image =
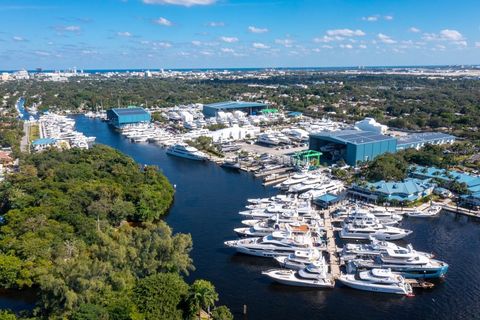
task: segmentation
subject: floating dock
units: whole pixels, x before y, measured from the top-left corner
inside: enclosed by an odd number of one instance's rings
[[[335,242],[334,231],[331,218],[331,210],[324,210],[324,227],[326,232],[327,250],[329,257],[330,271],[334,279],[338,279],[341,274],[340,269],[340,265],[338,256],[337,247]]]

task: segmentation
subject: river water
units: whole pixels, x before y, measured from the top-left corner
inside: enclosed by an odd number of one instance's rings
[[[214,282],[222,303],[228,305],[237,319],[452,319],[469,319],[480,318],[480,224],[465,217],[443,212],[437,219],[405,219],[403,226],[415,231],[406,239],[418,250],[434,252],[438,258],[449,263],[450,267],[446,279],[438,282],[434,289],[426,291],[416,291],[416,297],[404,297],[358,291],[338,285],[332,290],[303,289],[275,284],[261,275],[261,271],[276,266],[271,260],[240,255],[223,246],[223,241],[236,238],[232,229],[240,225],[241,217],[236,213],[244,207],[247,198],[265,197],[275,194],[275,189],[263,187],[260,180],[247,173],[240,173],[226,170],[212,163],[201,163],[169,156],[161,148],[151,144],[135,144],[130,142],[101,121],[78,116],[76,129],[88,136],[97,136],[97,142],[111,146],[132,157],[140,164],[157,165],[176,187],[175,201],[166,219],[175,232],[191,233],[195,247],[191,253],[196,269],[187,279],[203,278]],[[249,311],[245,317],[241,314],[244,303]]]

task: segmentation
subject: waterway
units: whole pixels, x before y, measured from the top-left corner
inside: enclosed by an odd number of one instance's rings
[[[223,246],[223,241],[236,238],[232,228],[240,225],[241,217],[236,213],[243,208],[247,198],[265,197],[275,194],[275,189],[263,187],[260,180],[254,178],[251,174],[228,171],[212,163],[201,163],[169,156],[160,148],[151,144],[133,144],[99,120],[77,116],[77,130],[88,136],[97,136],[97,142],[111,146],[134,158],[140,164],[157,165],[176,187],[175,201],[166,220],[175,232],[191,233],[194,245],[191,255],[197,269],[186,279],[205,278],[214,283],[221,298],[220,303],[228,305],[238,319],[417,319],[480,319],[480,224],[465,217],[443,212],[437,219],[405,219],[403,226],[415,231],[407,240],[418,250],[434,252],[438,258],[449,263],[450,268],[445,280],[439,282],[433,290],[416,292],[416,297],[404,297],[358,291],[338,285],[333,290],[314,290],[283,286],[272,282],[261,275],[261,271],[276,266],[271,260],[240,255]],[[249,308],[247,318],[240,315],[244,304]]]

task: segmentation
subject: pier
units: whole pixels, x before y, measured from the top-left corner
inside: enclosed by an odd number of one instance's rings
[[[323,214],[324,214],[324,225],[326,233],[327,250],[329,257],[330,271],[334,279],[336,279],[341,275],[340,269],[340,265],[338,256],[336,242],[335,244],[334,229],[332,223],[331,214],[331,210],[325,210]]]

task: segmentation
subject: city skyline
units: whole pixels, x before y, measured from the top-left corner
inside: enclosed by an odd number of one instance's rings
[[[67,3],[57,0],[43,1],[8,1],[0,6],[0,69],[11,70],[24,68],[63,69],[75,66],[80,69],[187,68],[312,67],[399,65],[425,65],[478,64],[480,53],[480,23],[475,19],[480,5],[474,1],[425,1],[419,4],[412,1],[288,1],[182,0],[139,0],[72,1]]]

